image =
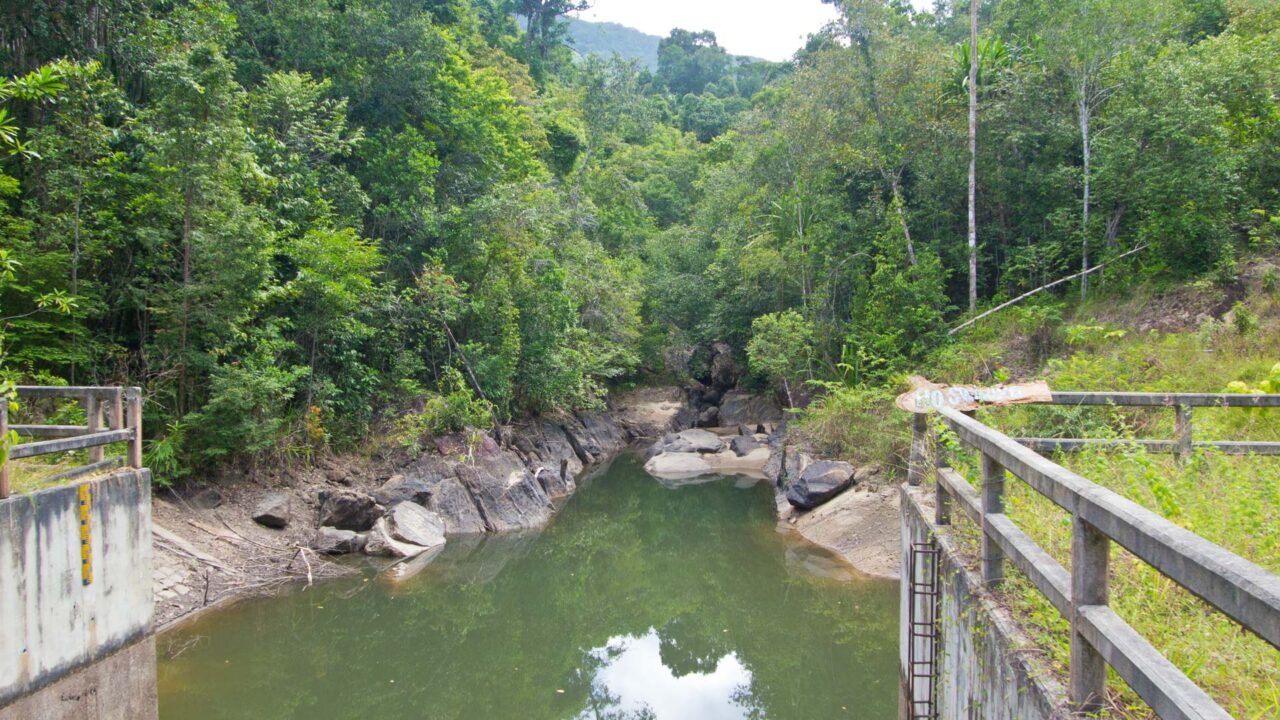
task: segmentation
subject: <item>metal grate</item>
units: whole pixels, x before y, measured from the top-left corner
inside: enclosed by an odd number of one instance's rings
[[[909,558],[908,571],[908,628],[909,634],[907,671],[909,715],[910,720],[937,720],[937,707],[935,687],[936,675],[936,662],[940,637],[938,621],[939,592],[938,587],[939,549],[931,541],[926,543],[913,543]]]

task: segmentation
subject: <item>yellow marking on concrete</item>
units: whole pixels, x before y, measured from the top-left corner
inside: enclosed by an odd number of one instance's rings
[[[90,484],[84,483],[78,489],[80,524],[80,530],[82,583],[87,586],[93,582],[93,574],[91,544],[91,509],[92,497]]]

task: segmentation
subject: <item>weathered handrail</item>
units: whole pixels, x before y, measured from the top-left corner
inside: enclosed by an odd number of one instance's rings
[[[1185,461],[1197,449],[1213,449],[1228,455],[1280,456],[1280,442],[1224,441],[1195,442],[1193,435],[1192,408],[1280,408],[1280,395],[1272,394],[1158,393],[1113,392],[1053,392],[1052,402],[1045,404],[1079,406],[1121,406],[1125,407],[1168,408],[1175,411],[1175,440],[1133,440],[1054,438],[1018,438],[1017,442],[1040,452],[1076,452],[1091,447],[1139,447],[1151,453],[1170,453]]]
[[[17,386],[15,395],[21,399],[79,399],[84,408],[87,424],[83,426],[8,424],[8,402],[0,402],[0,436],[6,436],[11,429],[23,437],[52,439],[17,444],[9,448],[7,459],[0,467],[0,500],[11,495],[9,460],[19,459],[83,449],[89,449],[89,464],[58,474],[59,479],[74,477],[124,462],[133,468],[142,468],[142,428],[141,389],[136,387],[65,387]],[[118,442],[128,442],[127,457],[105,459],[103,447]]]
[[[1100,710],[1106,682],[1106,669],[1109,664],[1159,716],[1167,720],[1178,718],[1230,718],[1223,709],[1108,607],[1110,543],[1114,542],[1271,644],[1280,649],[1280,578],[1255,564],[1058,465],[1015,440],[955,409],[937,411],[962,442],[981,452],[983,484],[978,492],[955,470],[935,462],[937,525],[950,525],[953,502],[982,529],[982,577],[990,587],[1003,582],[1005,561],[1017,567],[1072,625],[1069,697],[1081,712]],[[1071,571],[1065,568],[1016,526],[1004,511],[1004,482],[1010,472],[1072,515],[1073,525]],[[920,484],[925,472],[928,424],[919,414],[914,427],[911,484]],[[1214,396],[1182,396],[1186,405],[1211,402]],[[1246,406],[1280,407],[1280,397],[1263,395],[1267,404]],[[1063,394],[1089,397],[1079,404],[1121,404],[1090,401],[1103,394]],[[1167,405],[1128,395],[1133,405]]]

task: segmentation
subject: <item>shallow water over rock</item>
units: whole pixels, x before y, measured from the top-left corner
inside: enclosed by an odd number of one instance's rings
[[[636,457],[624,456],[588,480],[548,529],[540,533],[488,538],[452,538],[439,555],[394,574],[374,574],[236,604],[164,634],[158,639],[161,718],[191,720],[251,718],[533,720],[614,718],[662,720],[896,718],[897,584],[859,579],[829,555],[776,531],[769,483],[745,484],[734,478],[668,489],[646,475]]]

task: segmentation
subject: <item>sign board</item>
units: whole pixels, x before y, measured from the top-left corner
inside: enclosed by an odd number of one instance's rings
[[[896,403],[901,410],[916,413],[927,413],[944,407],[960,411],[972,411],[981,406],[1002,406],[1032,403],[1047,403],[1052,401],[1052,393],[1047,383],[1043,381],[985,387],[965,385],[938,385],[919,377],[911,377],[915,389],[898,397]]]

